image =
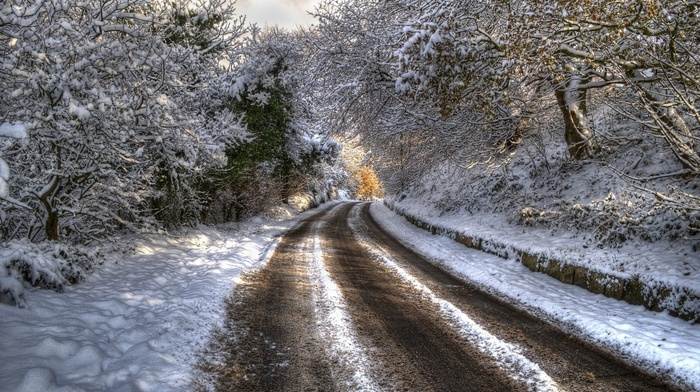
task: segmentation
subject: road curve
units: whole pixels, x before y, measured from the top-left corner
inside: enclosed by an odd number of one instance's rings
[[[219,365],[204,368],[216,374],[216,388],[223,391],[515,391],[538,390],[587,391],[667,391],[673,388],[577,338],[482,291],[447,274],[404,246],[381,229],[371,218],[369,204],[343,203],[326,209],[302,222],[284,236],[270,260],[262,269],[246,275],[228,303],[228,319],[224,329],[214,337],[215,357],[220,357]]]

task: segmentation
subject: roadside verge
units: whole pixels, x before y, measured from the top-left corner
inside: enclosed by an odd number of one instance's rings
[[[433,234],[448,237],[470,248],[486,252],[507,259],[513,259],[521,263],[532,271],[546,274],[562,282],[578,286],[596,294],[600,294],[635,305],[640,305],[650,310],[659,312],[664,311],[671,315],[694,323],[700,320],[700,290],[671,281],[665,281],[663,276],[646,276],[621,272],[612,274],[606,271],[599,271],[590,266],[582,266],[568,260],[554,256],[549,252],[526,249],[518,245],[483,237],[472,232],[468,233],[437,223],[437,219],[420,217],[386,199],[383,203],[389,208],[412,224]]]

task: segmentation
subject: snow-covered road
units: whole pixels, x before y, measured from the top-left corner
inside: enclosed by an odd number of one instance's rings
[[[41,290],[27,293],[28,310],[0,304],[0,391],[69,391],[92,390],[129,391],[187,391],[206,378],[196,366],[198,357],[207,345],[213,331],[224,328],[225,302],[245,271],[264,269],[279,241],[278,236],[298,222],[312,215],[350,207],[333,203],[286,222],[250,221],[235,231],[219,231],[204,227],[184,235],[133,239],[137,253],[116,263],[102,266],[87,281],[60,294]],[[348,343],[327,352],[336,364],[345,363],[350,370],[333,374],[348,378],[349,384],[366,390],[387,389],[388,381],[401,385],[406,374],[377,369],[385,358],[398,352],[393,349],[382,352],[373,339],[385,323],[358,318],[359,308],[354,304],[361,289],[351,287],[352,277],[340,278],[339,254],[325,235],[334,230],[346,230],[360,238],[363,255],[400,286],[405,300],[417,301],[415,306],[428,313],[436,309],[442,322],[463,341],[475,347],[474,353],[508,374],[511,381],[528,389],[571,389],[569,383],[583,380],[560,372],[566,359],[546,354],[552,347],[532,348],[528,340],[538,329],[518,331],[518,323],[497,322],[488,315],[473,315],[471,305],[458,299],[464,289],[423,280],[421,269],[402,260],[395,251],[376,246],[378,235],[364,226],[359,207],[353,207],[353,226],[343,229],[338,220],[310,228],[311,237],[304,246],[310,253],[305,259],[309,267],[309,301],[313,306],[314,328],[323,342],[342,332]],[[564,328],[564,335],[578,334],[623,358],[688,390],[700,390],[700,328],[678,319],[613,300],[559,282],[541,274],[533,274],[522,265],[462,247],[452,241],[417,229],[377,202],[370,207],[377,224],[427,258],[471,282]],[[604,380],[594,374],[585,374],[591,386]],[[413,360],[391,364],[411,368]],[[572,336],[565,343],[579,345]],[[545,340],[555,340],[550,333]]]
[[[238,336],[227,346],[220,347],[226,360],[219,368],[219,385],[234,389],[275,391],[294,390],[476,390],[585,391],[618,390],[662,391],[672,389],[654,369],[648,374],[573,335],[571,324],[559,329],[557,320],[548,318],[554,325],[541,320],[474,286],[452,277],[402,245],[377,226],[369,214],[369,205],[347,203],[327,210],[299,226],[283,239],[282,245],[263,269],[246,277],[233,299],[231,328],[220,336]],[[400,219],[386,215],[374,205],[376,216],[388,226],[395,225],[397,237],[423,235],[403,227]],[[436,237],[429,236],[417,242],[429,246]],[[453,261],[462,251],[454,248]]]
[[[671,381],[683,389],[700,392],[700,327],[669,315],[651,311],[584,290],[578,287],[565,284],[543,274],[531,272],[519,262],[504,259],[468,248],[448,238],[433,235],[412,225],[381,203],[374,203],[371,207],[372,216],[386,231],[400,239],[405,244],[455,276],[475,284],[503,298],[560,326],[571,333],[606,349],[618,357]]]

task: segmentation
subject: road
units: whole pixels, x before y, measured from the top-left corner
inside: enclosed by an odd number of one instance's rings
[[[228,304],[228,321],[221,333],[222,366],[217,369],[217,389],[225,391],[479,391],[667,391],[673,388],[574,336],[440,270],[384,232],[371,218],[368,203],[342,203],[326,209],[302,222],[284,236],[265,268],[246,275]]]

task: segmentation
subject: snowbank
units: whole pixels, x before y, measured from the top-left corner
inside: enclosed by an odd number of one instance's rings
[[[24,285],[52,289],[58,292],[63,291],[65,285],[81,282],[93,268],[97,264],[101,263],[104,258],[100,249],[81,246],[71,246],[55,242],[33,243],[26,240],[6,242],[0,250],[0,303],[9,302],[21,308],[26,306],[24,298],[25,292]]]
[[[134,238],[129,240],[136,250],[134,255],[101,266],[81,284],[64,287],[64,293],[42,290],[26,292],[24,298],[28,308],[23,309],[0,303],[0,391],[62,391],[99,390],[122,391],[174,391],[191,390],[198,353],[206,344],[211,330],[221,324],[224,313],[223,301],[231,292],[240,274],[247,269],[259,267],[282,232],[292,226],[297,220],[273,221],[258,218],[231,228],[218,230],[204,226],[181,235]],[[310,211],[300,217],[315,213]]]
[[[682,249],[671,249],[666,243],[641,245],[609,249],[589,248],[583,239],[574,237],[569,233],[556,233],[546,230],[512,225],[500,214],[477,213],[473,214],[447,213],[427,207],[418,200],[406,199],[401,202],[386,201],[387,205],[415,225],[436,234],[444,235],[472,248],[485,251],[506,258],[513,258],[527,266],[530,270],[545,273],[563,282],[576,285],[590,291],[657,311],[667,311],[671,314],[694,323],[700,319],[700,257],[686,252]]]

